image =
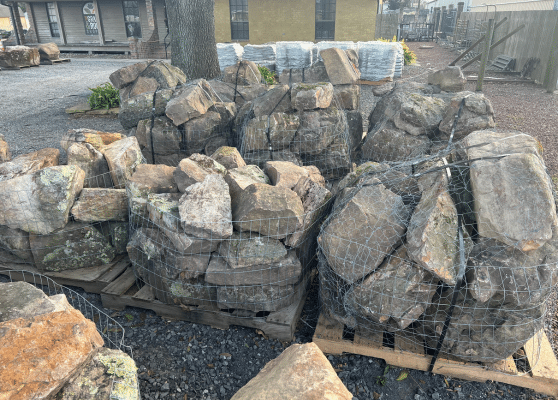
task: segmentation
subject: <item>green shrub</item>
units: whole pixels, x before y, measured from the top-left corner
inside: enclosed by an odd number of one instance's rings
[[[119,107],[120,103],[119,91],[115,88],[109,83],[105,83],[94,88],[88,88],[92,92],[88,99],[89,106],[93,109],[107,109],[112,108]]]
[[[259,65],[258,64],[258,68],[261,74],[263,80],[268,84],[272,85],[276,83],[277,81],[277,76],[275,72],[274,71],[270,71],[267,67]]]

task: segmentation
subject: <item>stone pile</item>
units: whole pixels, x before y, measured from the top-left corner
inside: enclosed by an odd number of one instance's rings
[[[36,66],[40,65],[40,55],[38,49],[25,46],[9,46],[4,49],[5,50],[0,52],[0,68],[13,69],[18,69],[22,67]]]
[[[429,84],[421,84],[412,82],[392,83],[376,90],[382,96],[369,116],[369,129],[361,150],[363,161],[383,162],[402,161],[434,153],[447,145],[455,118],[463,99],[464,105],[452,140],[459,141],[473,131],[495,127],[492,104],[483,94],[464,91],[466,81],[459,67],[448,67],[444,70],[437,71],[429,76]]]
[[[135,363],[125,352],[103,347],[104,342],[94,323],[69,304],[64,294],[49,296],[32,285],[22,282],[0,283],[0,375],[0,398],[12,399],[53,398],[64,400],[78,399],[90,400],[96,399],[107,400],[115,398],[125,400],[140,400]]]
[[[59,165],[59,149],[48,148],[22,155],[0,163],[0,262],[33,264],[41,271],[58,271],[97,266],[110,263],[117,255],[126,252],[128,225],[128,202],[124,183],[132,174],[143,157],[135,137],[126,137],[119,133],[110,133],[81,129],[68,131],[60,145],[67,153],[67,165]]]
[[[267,162],[263,170],[255,165],[247,165],[235,147],[222,147],[209,157],[198,153],[181,160],[176,168],[164,165],[141,164],[128,182],[131,210],[131,229],[133,234],[128,246],[128,253],[133,263],[136,275],[153,288],[155,296],[160,300],[172,304],[211,306],[215,308],[244,310],[243,312],[275,311],[289,305],[305,290],[309,263],[313,255],[316,229],[326,210],[331,194],[325,187],[325,180],[316,167],[302,167],[286,161]]]
[[[461,288],[441,352],[469,361],[494,362],[512,355],[542,328],[546,302],[551,290],[558,282],[558,222],[551,181],[544,166],[540,145],[533,137],[520,133],[503,133],[481,130],[472,132],[445,154],[413,164],[401,163],[382,164],[371,162],[363,164],[336,185],[334,210],[322,226],[318,241],[321,253],[320,272],[322,301],[330,316],[351,327],[374,333],[389,331],[403,331],[416,341],[435,349],[450,307],[459,269],[461,249],[466,265],[465,283]],[[463,247],[459,243],[458,226],[461,221],[463,231]]]

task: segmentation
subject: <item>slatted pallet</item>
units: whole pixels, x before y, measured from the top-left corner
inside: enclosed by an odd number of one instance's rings
[[[150,286],[146,285],[139,287],[132,269],[128,268],[122,275],[103,290],[101,296],[103,306],[110,309],[121,310],[128,306],[151,310],[161,317],[176,320],[180,320],[207,325],[216,328],[226,330],[231,325],[237,325],[262,330],[268,337],[284,341],[291,341],[307,295],[307,290],[301,290],[291,305],[262,317],[248,317],[238,316],[233,313],[217,309],[213,306],[183,306],[167,304],[156,299]]]
[[[55,64],[71,62],[71,59],[65,59],[49,60],[45,60],[41,59],[40,64],[43,65],[51,65]]]
[[[10,276],[12,280],[23,281],[31,283],[35,283],[36,279],[33,274],[37,274],[41,274],[50,278],[60,285],[79,287],[89,293],[93,293],[100,294],[105,287],[117,279],[129,267],[130,262],[127,256],[120,256],[110,263],[105,265],[58,272],[41,272],[35,267],[28,264],[0,263],[0,274]],[[32,272],[32,274],[26,273],[22,271]]]
[[[363,85],[376,86],[380,86],[382,85],[393,81],[393,78],[389,77],[387,77],[377,81],[371,81],[359,79],[357,82],[357,84]]]
[[[531,389],[537,392],[552,396],[558,396],[558,364],[544,331],[536,335],[524,345],[524,351],[532,367],[531,373],[519,373],[513,357],[488,365],[468,363],[438,357],[432,373],[439,374],[472,381],[484,382],[490,380]],[[322,313],[319,318],[313,341],[324,353],[338,355],[344,353],[358,354],[383,359],[389,365],[405,368],[427,371],[432,357],[425,354],[424,348],[408,337],[395,334],[393,348],[384,346],[383,333],[379,332],[375,337],[365,337],[355,331],[353,340],[343,339],[343,325],[336,321],[331,320]],[[532,354],[540,354],[537,362],[531,362]],[[540,347],[540,353],[536,350]]]
[[[19,70],[27,68],[38,67],[41,65],[24,65],[26,66],[11,67],[1,66],[2,70]]]

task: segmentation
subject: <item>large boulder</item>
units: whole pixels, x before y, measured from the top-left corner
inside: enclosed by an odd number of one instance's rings
[[[19,229],[12,229],[6,226],[0,225],[0,249],[17,257],[21,260],[29,263],[33,263],[33,256],[31,252],[29,241],[29,234],[26,232]]]
[[[203,153],[213,139],[218,138],[220,139],[225,138],[226,140],[228,133],[228,120],[223,120],[222,116],[219,112],[213,111],[208,111],[205,114],[190,120],[184,124],[184,147],[183,152],[187,157],[195,153]],[[225,139],[225,142],[217,144],[217,148],[227,143]]]
[[[360,73],[351,62],[346,54],[343,50],[336,48],[330,48],[320,51],[320,55],[323,60],[330,82],[334,85],[346,85],[344,84],[355,85],[360,77]]]
[[[234,227],[239,231],[247,231],[256,232],[277,239],[283,239],[288,235],[294,233],[298,224],[302,223],[302,218],[304,213],[304,209],[301,200],[292,190],[282,187],[277,187],[268,185],[261,183],[254,183],[244,189],[233,204],[233,208],[232,213],[234,221]]]
[[[336,139],[342,138],[346,127],[344,123],[344,116],[343,111],[333,107],[325,109],[305,112],[300,119],[300,124],[295,136],[291,147],[300,154],[306,154],[315,155],[320,153],[326,149]]]
[[[110,172],[115,188],[125,188],[126,183],[132,176],[136,168],[142,161],[143,157],[136,137],[130,137],[114,142],[103,149],[103,153],[108,164]]]
[[[45,295],[30,294],[27,283],[0,283],[2,296],[9,295],[0,301],[0,315],[5,315],[3,311],[10,310],[10,315],[14,316],[14,311],[20,317],[0,322],[0,330],[3,334],[0,338],[0,397],[16,399],[53,398],[63,385],[78,372],[81,367],[103,346],[103,340],[94,323],[69,305],[64,295],[56,295],[49,298]],[[35,307],[27,305],[22,301],[33,298]]]
[[[146,198],[151,193],[177,193],[178,191],[173,175],[175,168],[165,165],[139,164],[128,182],[127,187],[132,197],[139,197]]]
[[[446,104],[442,99],[426,96],[416,93],[410,93],[401,104],[399,109],[392,119],[396,127],[403,130],[408,133],[415,136],[424,135],[433,135],[436,131],[443,118],[446,108]]]
[[[330,83],[319,83],[315,84],[297,83],[292,86],[291,93],[291,101],[292,107],[296,110],[311,110],[319,108],[324,109],[330,107],[333,97],[333,85]]]
[[[260,151],[270,150],[270,146],[274,150],[280,150],[288,148],[296,133],[299,126],[299,118],[296,114],[276,113],[269,115],[263,115],[250,120],[247,125],[242,140],[242,144],[245,152]]]
[[[52,271],[57,272],[67,270],[71,270],[108,264],[113,260],[116,254],[114,247],[110,244],[109,239],[105,236],[94,226],[87,224],[75,222],[70,222],[63,228],[48,235],[42,235],[30,234],[29,239],[30,245],[37,268],[42,271]]]
[[[9,149],[9,146],[4,137],[1,133],[0,136],[0,163],[6,162],[11,160],[11,153]]]
[[[43,291],[28,283],[24,282],[10,282],[6,283],[0,283],[0,318],[0,323],[16,319],[29,319],[37,316],[66,310],[69,306],[64,295],[47,296]]]
[[[113,186],[112,179],[109,172],[108,164],[102,153],[90,144],[88,143],[76,143],[71,144],[67,150],[67,165],[74,165],[82,169],[85,173],[84,188],[109,188]]]
[[[102,151],[104,147],[127,137],[124,134],[115,132],[105,132],[84,128],[80,128],[78,129],[70,129],[64,134],[60,142],[61,148],[67,151],[70,146],[75,143],[89,144],[99,151]]]
[[[245,166],[246,164],[236,147],[222,146],[215,151],[210,157],[217,162],[222,165],[228,170],[229,170]]]
[[[249,400],[253,399],[268,400],[286,398],[294,398],[302,400],[324,399],[349,400],[353,398],[352,394],[346,389],[328,360],[315,343],[301,344],[295,344],[290,346],[277,358],[271,361],[251,380],[234,395],[232,400]]]
[[[198,84],[194,85],[189,85],[176,90],[166,106],[165,113],[167,117],[169,117],[176,126],[183,124],[193,118],[198,117],[206,113],[213,104],[211,97],[204,91],[201,85]]]
[[[446,68],[433,72],[428,75],[428,84],[435,85],[439,87],[442,91],[453,92],[459,92],[465,90],[465,86],[467,81],[462,72],[460,66],[447,66]]]
[[[217,174],[224,176],[227,172],[226,168],[210,157],[195,153],[188,158],[182,159],[173,173],[174,179],[180,192],[184,193],[188,187],[196,183],[203,182],[208,175]]]
[[[50,43],[42,43],[37,46],[41,60],[46,60],[50,61],[57,60],[59,59],[60,51],[57,45],[53,42],[48,42]]]
[[[159,164],[164,164],[176,166],[180,159],[180,154],[182,147],[182,134],[178,128],[174,125],[170,119],[164,116],[154,118],[153,127],[151,127],[151,118],[139,121],[137,126],[135,135],[148,163]]]
[[[234,65],[229,66],[224,70],[224,74],[223,81],[227,83],[231,83],[236,85],[243,86],[255,84],[259,84],[261,81],[261,74],[257,66],[253,61],[244,60],[240,61]]]
[[[252,107],[255,117],[267,116],[273,113],[284,113],[292,111],[290,89],[288,85],[277,85],[272,87],[262,95],[252,100]]]
[[[27,232],[38,234],[47,234],[65,226],[69,219],[69,214],[75,198],[82,191],[85,173],[76,166],[56,166],[42,169],[36,172],[0,182],[0,225],[5,225],[13,229],[21,229]]]
[[[290,162],[282,161],[267,161],[265,171],[269,177],[272,185],[275,186],[284,187],[292,190],[302,177],[303,178],[309,177],[310,173],[306,168],[298,166]]]
[[[24,46],[9,46],[4,49],[4,51],[0,52],[0,67],[8,69],[17,69],[21,67],[37,66],[40,65],[40,57],[38,49]]]
[[[121,89],[130,84],[134,82],[141,72],[145,70],[147,66],[147,62],[141,62],[123,67],[117,70],[110,75],[109,79],[114,87],[118,89]]]
[[[44,168],[57,166],[59,162],[60,151],[58,149],[50,148],[46,148],[30,153],[21,155],[10,161],[7,161],[0,164],[0,182],[2,181],[11,179],[38,171]]]
[[[485,97],[483,93],[461,92],[455,95],[451,100],[449,107],[445,111],[443,119],[439,126],[440,135],[442,139],[448,139],[451,133],[456,114],[457,114],[462,100],[464,99],[464,106],[456,127],[454,135],[454,141],[460,140],[470,133],[475,131],[495,127],[494,117],[494,113],[492,105],[489,99]]]
[[[228,186],[221,175],[213,174],[206,176],[203,182],[196,183],[186,188],[184,195],[180,198],[179,211],[182,224],[185,233],[199,238],[216,239],[224,239],[231,236],[233,230],[231,208],[231,199]]]
[[[136,127],[139,121],[155,116],[155,117],[164,115],[166,110],[167,104],[173,95],[173,90],[169,89],[164,89],[149,93],[144,93],[128,99],[122,99],[118,116],[120,122],[125,129],[130,129]],[[155,98],[155,104],[153,104],[154,96]]]
[[[84,222],[119,221],[128,221],[128,197],[125,189],[84,188],[71,210],[72,215],[76,221]]]
[[[146,68],[140,74],[141,77],[154,80],[160,89],[174,89],[175,87],[186,83],[187,79],[183,71],[177,67],[165,62],[159,61],[155,61],[147,64]]]
[[[349,200],[344,200],[343,206],[327,221],[327,225],[323,228],[318,241],[328,263],[335,273],[351,284],[364,277],[377,268],[383,261],[402,241],[406,228],[406,224],[409,217],[409,209],[403,202],[402,198],[387,189],[379,180],[373,178]]]
[[[255,236],[249,233],[234,233],[231,237],[222,242],[218,250],[219,255],[225,259],[230,267],[234,269],[237,268],[249,267],[255,265],[264,265],[277,262],[283,259],[287,256],[287,250],[283,244],[279,241],[268,237],[259,236]]]
[[[340,108],[348,110],[359,110],[360,102],[360,94],[361,90],[359,85],[350,85],[334,85],[334,101]]]
[[[225,176],[225,180],[229,186],[229,190],[233,207],[237,204],[239,204],[239,198],[242,192],[250,185],[254,183],[260,183],[269,184],[270,182],[269,178],[257,165],[246,165],[241,167],[228,170]]]

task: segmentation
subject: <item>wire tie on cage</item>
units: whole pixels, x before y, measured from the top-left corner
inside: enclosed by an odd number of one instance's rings
[[[155,114],[156,108],[155,103],[156,105],[156,96],[158,89],[159,91],[159,87],[158,85],[153,94],[152,108],[151,117],[150,131],[149,132],[151,148],[152,163],[155,164],[155,152],[152,132],[154,127]]]
[[[448,151],[451,146],[454,136],[458,121],[461,115],[465,102],[466,97],[465,97],[461,100],[460,105],[458,111],[454,119],[450,136],[447,147],[446,150],[447,148]]]
[[[435,363],[437,359],[446,335],[449,325],[451,322],[453,311],[461,288],[463,284],[465,273],[465,256],[464,241],[462,223],[462,217],[459,213],[458,218],[459,253],[459,268],[455,285],[453,291],[450,307],[444,322],[443,328],[429,366],[428,372],[432,373]]]

